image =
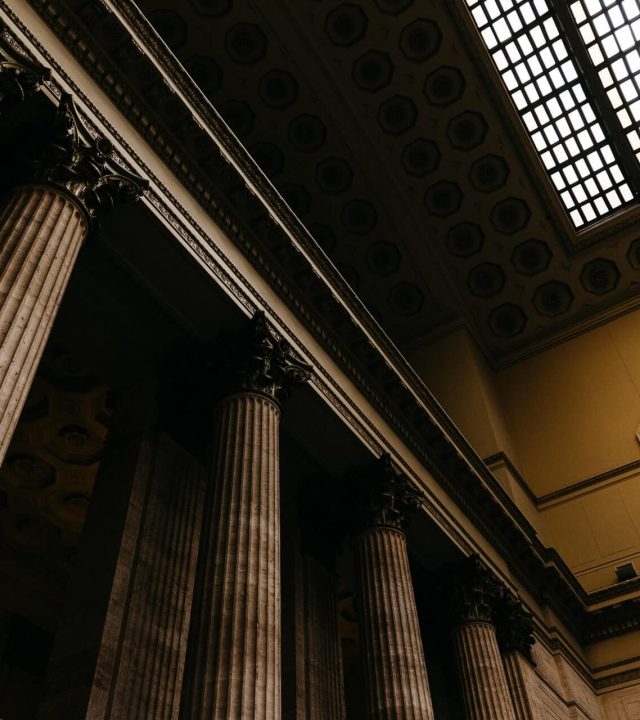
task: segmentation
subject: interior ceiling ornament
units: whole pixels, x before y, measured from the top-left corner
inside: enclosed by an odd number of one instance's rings
[[[95,376],[77,365],[72,357],[61,348],[54,348],[47,353],[28,399],[0,472],[0,543],[11,548],[29,567],[36,568],[42,581],[47,583],[47,578],[63,586],[70,571],[83,526],[112,413],[110,389]]]
[[[109,140],[91,132],[80,116],[71,95],[63,92],[51,118],[47,112],[48,108],[34,109],[31,121],[39,142],[31,143],[27,149],[23,143],[17,143],[11,134],[7,134],[3,148],[9,158],[12,167],[11,182],[15,183],[17,178],[25,182],[41,182],[58,187],[76,199],[90,221],[94,223],[100,212],[109,211],[117,202],[128,202],[137,200],[148,186],[148,182],[118,164],[113,157],[113,147]]]
[[[232,369],[237,377],[237,384],[241,390],[263,394],[275,400],[282,401],[288,398],[295,387],[303,384],[310,379],[311,366],[295,357],[293,350],[286,340],[277,338],[268,325],[264,312],[258,311],[254,316],[246,329],[229,343],[232,348],[233,364]]]
[[[393,13],[366,3],[328,2],[307,7],[252,6],[244,0],[236,0],[212,14],[199,3],[179,4],[163,0],[142,0],[142,10],[268,176],[385,330],[401,345],[463,316],[493,362],[500,363],[577,329],[589,317],[638,302],[635,268],[627,256],[636,237],[632,227],[624,227],[598,245],[596,235],[578,237],[559,222],[541,190],[549,191],[534,173],[504,113],[486,101],[485,84],[490,82],[472,54],[464,50],[467,32],[449,3],[407,3]],[[595,260],[604,260],[608,281],[593,282]],[[225,38],[219,53],[211,53],[210,36]],[[185,125],[175,116],[176,132],[181,133]]]

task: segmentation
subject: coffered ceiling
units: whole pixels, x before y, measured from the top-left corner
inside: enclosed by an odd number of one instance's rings
[[[400,344],[416,342],[457,319],[465,320],[489,356],[498,362],[609,312],[634,305],[640,278],[640,237],[633,228],[635,208],[599,227],[576,234],[568,223],[529,144],[489,68],[486,57],[465,20],[462,0],[399,0],[260,2],[245,0],[139,0],[151,23],[389,334]]]
[[[38,581],[40,589],[48,588],[44,595],[60,593],[70,573],[83,526],[112,412],[109,389],[94,375],[77,365],[73,357],[63,348],[51,347],[43,361],[0,472],[0,551],[5,572],[21,574],[23,568]]]

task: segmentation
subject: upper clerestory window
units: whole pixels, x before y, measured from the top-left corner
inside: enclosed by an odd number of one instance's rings
[[[555,188],[575,227],[581,228],[636,201],[640,182],[640,0],[466,0],[476,25]]]

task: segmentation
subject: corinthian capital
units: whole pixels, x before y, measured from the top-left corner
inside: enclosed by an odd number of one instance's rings
[[[109,140],[99,135],[92,135],[79,116],[71,95],[63,94],[55,113],[50,135],[31,162],[32,179],[59,187],[74,197],[82,207],[90,220],[94,220],[99,212],[110,209],[115,203],[136,200],[147,187],[147,182],[118,165],[113,158],[113,147]]]
[[[455,624],[461,624],[473,622],[484,622],[495,624],[496,606],[504,591],[503,587],[482,561],[478,555],[474,554],[453,566],[450,570],[447,582],[450,594],[452,618]]]
[[[312,369],[308,364],[296,358],[289,343],[276,337],[269,327],[263,312],[259,311],[254,316],[249,326],[239,339],[237,346],[237,362],[236,369],[237,385],[242,390],[264,394],[276,400],[284,400],[289,396],[293,388],[308,381]]]
[[[519,652],[531,661],[531,649],[535,641],[533,634],[533,622],[531,614],[526,611],[520,601],[510,593],[504,593],[497,604],[496,623],[498,641],[503,652],[514,651]]]
[[[404,530],[408,527],[411,514],[421,506],[421,494],[416,490],[412,488],[407,477],[396,470],[388,454],[384,454],[366,471],[358,478],[358,488],[356,500],[356,512],[358,516],[359,528],[388,527],[400,530]]]
[[[38,90],[44,81],[50,79],[50,70],[36,63],[30,59],[16,47],[5,24],[0,21],[0,115],[23,101]]]

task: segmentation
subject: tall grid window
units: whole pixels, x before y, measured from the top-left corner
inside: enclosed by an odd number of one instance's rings
[[[637,159],[640,160],[640,54],[638,50],[640,46],[640,2],[636,0],[581,0],[571,3],[571,10],[593,63]]]
[[[617,210],[634,201],[635,194],[620,152],[605,123],[603,111],[587,84],[566,30],[551,0],[466,0],[474,20],[557,191],[575,227],[580,228]],[[640,117],[640,57],[635,47],[637,39],[630,43],[627,31],[640,34],[640,0],[579,0],[570,4],[576,25],[590,54],[621,125],[627,122],[627,139],[638,153],[638,121]],[[623,10],[623,23],[613,9]],[[627,74],[616,64],[623,63]]]

